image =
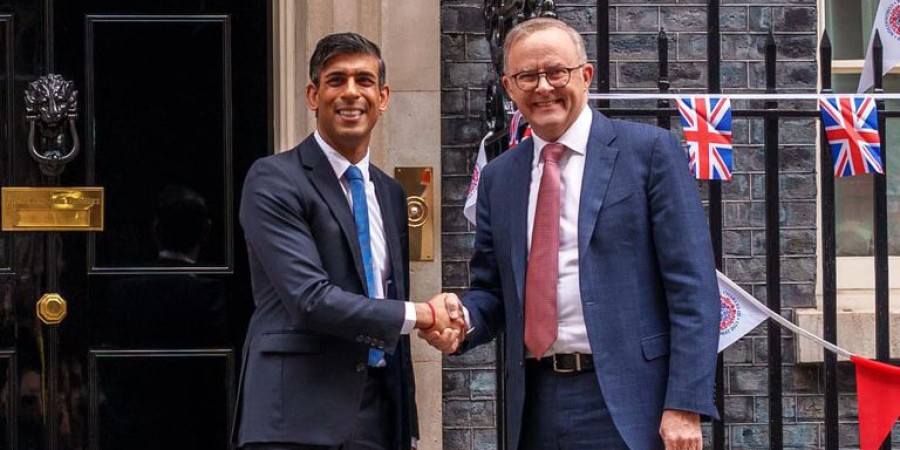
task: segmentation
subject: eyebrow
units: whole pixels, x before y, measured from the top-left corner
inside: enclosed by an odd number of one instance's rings
[[[361,76],[367,76],[376,77],[376,74],[368,70],[363,70],[355,71],[347,70],[337,69],[332,71],[324,73],[323,77],[340,76],[352,76],[356,77]]]

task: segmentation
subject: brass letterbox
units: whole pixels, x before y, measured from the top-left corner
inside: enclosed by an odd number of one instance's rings
[[[2,231],[102,231],[104,224],[104,210],[103,206],[104,192],[102,187],[3,187],[2,192]]]

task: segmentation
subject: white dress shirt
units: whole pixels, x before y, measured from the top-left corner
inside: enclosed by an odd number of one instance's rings
[[[368,150],[366,154],[356,165],[360,170],[364,179],[367,202],[372,260],[372,267],[374,278],[376,282],[372,297],[378,299],[384,299],[391,270],[390,260],[387,253],[387,247],[381,209],[376,196],[374,185],[371,180],[369,172],[370,159]],[[314,137],[323,151],[340,183],[352,212],[353,202],[349,182],[343,175],[351,165],[347,159],[323,140],[319,133],[315,130]],[[410,302],[405,302],[405,320],[400,334],[409,334],[415,326],[416,320],[415,305]]]
[[[558,330],[557,339],[548,351],[548,355],[558,353],[592,353],[587,334],[580,293],[578,237],[578,221],[580,198],[585,162],[585,157],[593,116],[590,108],[585,105],[576,120],[556,142],[564,144],[567,148],[559,163],[561,175],[560,206],[559,253],[558,264],[559,282],[557,288],[558,314]],[[549,143],[533,132],[534,148],[528,204],[528,247],[530,252],[533,226],[538,193],[544,165],[541,156],[543,147]]]

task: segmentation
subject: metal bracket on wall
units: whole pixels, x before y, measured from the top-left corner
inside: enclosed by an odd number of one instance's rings
[[[433,181],[434,177],[433,167],[395,167],[395,177],[402,186],[407,197],[407,208],[409,239],[409,260],[414,261],[433,261],[434,257],[434,190]]]

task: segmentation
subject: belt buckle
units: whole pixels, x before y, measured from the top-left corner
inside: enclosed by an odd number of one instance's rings
[[[558,366],[557,354],[552,355],[553,368],[554,372],[564,374],[578,372],[582,370],[581,365],[581,359],[579,353],[574,353],[575,361],[575,369],[560,369]]]

